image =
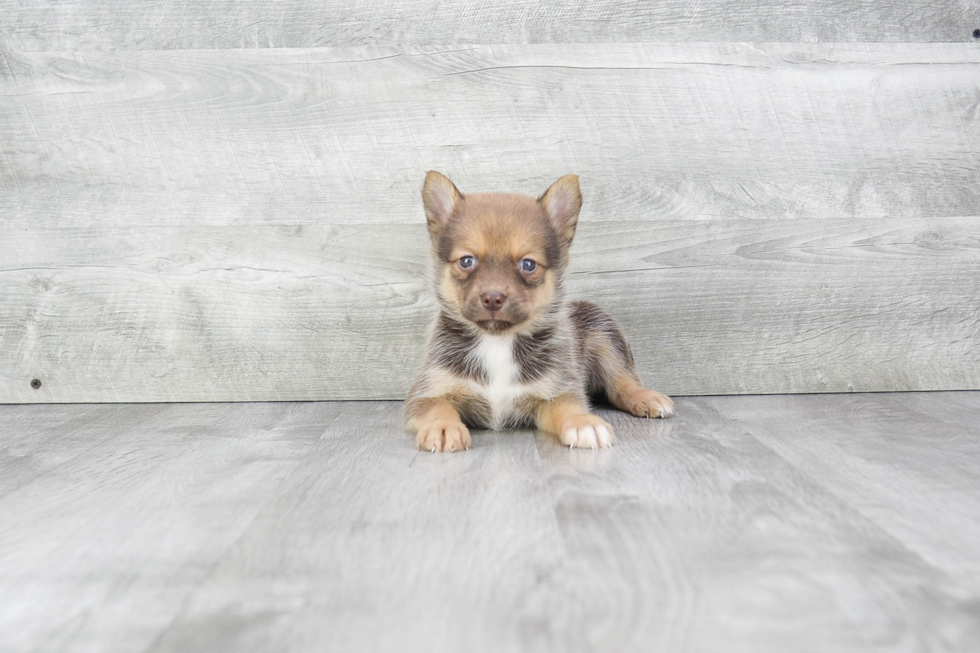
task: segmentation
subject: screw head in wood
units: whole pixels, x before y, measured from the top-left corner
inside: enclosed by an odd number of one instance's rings
[[[40,380],[35,378],[30,383],[32,388],[36,390],[40,388],[42,384]]]

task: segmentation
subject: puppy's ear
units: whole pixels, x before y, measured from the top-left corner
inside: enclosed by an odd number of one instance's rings
[[[428,171],[425,180],[422,191],[423,202],[427,219],[428,230],[432,238],[436,237],[455,212],[459,204],[464,198],[452,182],[444,175],[436,171]]]
[[[571,174],[560,177],[538,200],[542,205],[563,246],[568,246],[574,237],[578,217],[582,202],[579,184],[577,175]]]

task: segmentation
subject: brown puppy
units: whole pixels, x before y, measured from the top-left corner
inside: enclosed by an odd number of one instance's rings
[[[533,425],[556,436],[568,447],[598,448],[612,446],[614,430],[603,419],[589,413],[588,395],[605,396],[615,407],[640,417],[669,417],[674,404],[666,395],[641,387],[630,348],[613,319],[591,302],[565,300],[563,278],[581,204],[577,175],[560,177],[538,200],[522,195],[495,193],[463,195],[444,174],[429,171],[422,192],[432,246],[436,293],[441,307],[429,340],[425,361],[405,404],[405,428],[416,435],[418,448],[435,452],[468,449],[472,440],[466,425],[493,429]]]

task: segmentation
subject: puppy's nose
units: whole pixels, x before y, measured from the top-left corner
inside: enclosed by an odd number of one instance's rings
[[[482,305],[488,310],[492,312],[499,310],[505,302],[507,296],[502,293],[495,291],[488,291],[481,294]]]

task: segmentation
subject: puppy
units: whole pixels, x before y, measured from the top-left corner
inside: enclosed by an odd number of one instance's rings
[[[471,437],[467,426],[496,429],[533,426],[556,435],[564,446],[585,448],[610,447],[614,440],[613,428],[605,421],[589,412],[588,396],[603,396],[619,409],[641,417],[669,417],[674,410],[671,398],[641,386],[629,346],[613,319],[592,302],[565,300],[564,275],[582,201],[577,175],[560,177],[538,200],[524,195],[495,193],[463,195],[445,175],[428,171],[422,191],[440,310],[430,336],[425,359],[404,406],[405,429],[415,434],[419,449],[431,451],[457,451],[470,448]]]

